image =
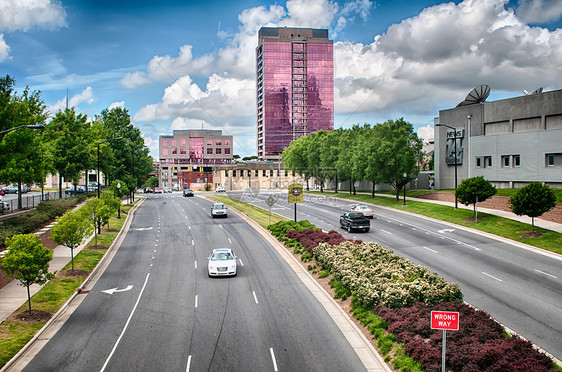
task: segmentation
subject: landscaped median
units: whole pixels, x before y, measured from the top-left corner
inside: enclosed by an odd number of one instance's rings
[[[70,262],[56,274],[55,278],[51,280],[38,292],[31,299],[33,311],[29,314],[27,302],[23,305],[13,314],[0,324],[0,367],[4,366],[13,356],[17,354],[67,301],[83,283],[89,275],[93,271],[118,235],[127,218],[118,219],[116,213],[109,218],[109,228],[101,230],[101,234],[97,234],[97,244],[93,238],[74,258],[74,270],[72,270]],[[127,214],[133,206],[125,205],[120,208],[122,213]],[[70,248],[68,252],[70,260]]]
[[[401,371],[439,371],[441,366],[441,346],[442,332],[430,329],[430,312],[434,309],[459,312],[462,319],[459,331],[448,332],[447,349],[447,371],[554,371],[558,368],[548,357],[534,349],[531,343],[504,331],[503,327],[484,312],[475,309],[462,301],[463,296],[457,284],[448,282],[429,270],[397,255],[376,243],[348,240],[336,231],[324,232],[307,221],[295,222],[276,216],[281,221],[267,226],[274,236],[303,261],[316,279],[329,278],[334,297],[351,303],[351,314],[372,334],[375,344],[387,363]],[[267,211],[227,197],[210,196],[243,211],[250,210],[253,218],[261,225],[267,225],[269,215]]]

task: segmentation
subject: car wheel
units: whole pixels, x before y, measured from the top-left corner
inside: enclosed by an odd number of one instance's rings
[[[370,228],[368,228],[366,229],[365,230],[366,233],[370,231]]]
[[[347,230],[350,234],[352,231],[351,225],[348,225]]]

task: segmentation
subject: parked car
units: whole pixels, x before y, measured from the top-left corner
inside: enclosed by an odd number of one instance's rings
[[[0,201],[0,213],[6,213],[10,211],[10,203],[2,201],[1,203]]]
[[[214,203],[211,208],[211,215],[213,218],[218,217],[227,217],[227,210],[226,206],[222,203]]]
[[[84,186],[77,186],[76,189],[76,193],[73,185],[65,190],[65,194],[72,194],[77,193],[75,194],[80,194],[85,192],[85,190]]]
[[[373,210],[369,207],[364,205],[355,205],[349,210],[352,212],[358,212],[363,213],[363,215],[367,218],[373,218],[374,214]]]
[[[169,187],[165,187],[163,190],[164,193],[172,193],[172,189]]]
[[[17,185],[10,184],[3,188],[3,190],[5,194],[16,193],[18,192],[18,188]]]
[[[154,191],[155,194],[159,193],[159,194],[163,193],[163,190],[160,188],[155,188]]]
[[[230,248],[222,248],[220,249],[214,249],[208,258],[208,273],[209,277],[216,276],[237,276],[237,258]]]
[[[179,191],[179,189],[180,191],[179,186],[174,186],[173,188],[172,186],[172,191]]]
[[[362,213],[358,212],[346,212],[340,216],[340,227],[348,230],[348,232],[352,232],[354,230],[361,230],[367,233],[370,229],[370,222]]]
[[[216,192],[219,193],[221,193],[226,191],[224,187],[225,186],[219,186],[216,188]]]
[[[146,187],[145,189],[145,193],[153,193],[153,189],[150,187]]]
[[[194,195],[193,191],[190,189],[184,189],[183,192],[183,196],[186,197],[193,197]]]
[[[139,187],[136,191],[137,194],[141,194],[144,193],[144,189],[140,188]]]
[[[93,192],[97,191],[98,187],[98,183],[96,182],[89,182],[87,188],[89,192]]]
[[[5,194],[4,189],[2,188],[0,188],[0,196]]]

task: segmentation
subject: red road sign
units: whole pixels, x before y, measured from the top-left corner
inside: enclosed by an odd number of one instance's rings
[[[459,330],[459,312],[439,311],[431,311],[431,329],[452,330]]]

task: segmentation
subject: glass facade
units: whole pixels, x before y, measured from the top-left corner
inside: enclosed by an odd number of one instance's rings
[[[275,158],[296,138],[320,130],[333,130],[333,105],[334,101],[333,76],[333,42],[327,39],[327,30],[279,28],[273,29],[261,28],[260,33],[260,42],[257,50],[257,136],[258,158],[262,160]]]

